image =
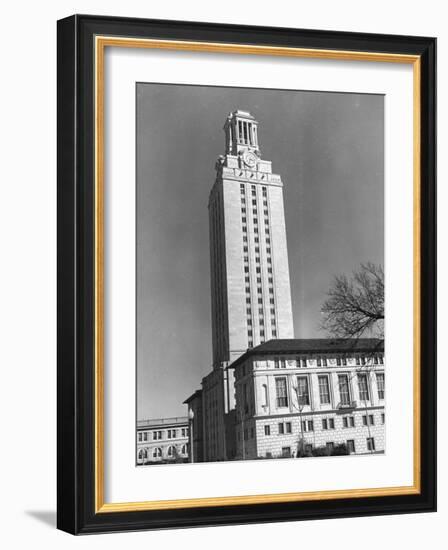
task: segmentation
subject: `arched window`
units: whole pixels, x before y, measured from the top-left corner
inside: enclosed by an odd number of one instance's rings
[[[162,457],[162,449],[160,448],[154,448],[153,451],[153,456],[154,458],[158,458]]]
[[[188,449],[186,444],[184,444],[181,449],[181,453],[185,455],[186,454],[188,453]]]
[[[170,446],[168,447],[167,456],[169,457],[173,457],[175,455],[175,451],[174,446]]]

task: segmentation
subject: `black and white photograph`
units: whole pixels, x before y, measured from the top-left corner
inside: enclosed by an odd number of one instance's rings
[[[137,373],[136,466],[242,460],[311,458],[385,453],[384,264],[384,95],[166,84],[140,82],[136,84],[136,164],[137,185],[136,216],[136,324]]]

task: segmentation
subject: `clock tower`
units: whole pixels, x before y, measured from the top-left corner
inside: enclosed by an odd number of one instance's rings
[[[273,173],[271,161],[262,159],[258,136],[258,122],[248,111],[236,110],[228,115],[224,125],[225,139],[225,154],[219,157],[216,164],[216,177],[209,200],[213,347],[213,357],[214,369],[235,360],[249,348],[271,339],[294,337],[286,234],[283,199],[283,184],[280,176]]]
[[[202,381],[202,395],[204,411],[203,435],[204,441],[204,460],[222,460],[236,458],[234,373],[231,364],[250,348],[269,340],[294,338],[286,233],[283,200],[283,184],[280,176],[272,172],[271,162],[262,158],[258,137],[258,123],[248,111],[236,110],[228,115],[224,125],[225,139],[225,154],[220,156],[216,163],[216,175],[209,199],[212,325],[213,369]]]

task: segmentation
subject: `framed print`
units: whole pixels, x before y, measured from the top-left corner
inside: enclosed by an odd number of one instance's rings
[[[435,276],[435,39],[74,15],[58,22],[58,528],[74,534],[434,511],[436,507]]]

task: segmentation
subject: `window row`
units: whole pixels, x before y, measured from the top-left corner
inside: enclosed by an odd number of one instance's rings
[[[326,431],[342,428],[352,428],[356,427],[355,416],[344,416],[342,419],[342,427],[339,423],[339,418],[328,417],[317,420],[302,420],[299,424],[299,428],[300,432],[314,432],[317,428]],[[292,433],[292,422],[279,422],[277,425],[277,431],[275,435],[283,435]],[[375,425],[375,416],[372,414],[362,416],[362,426]],[[274,435],[271,424],[264,424],[264,435],[267,436]],[[380,418],[381,424],[385,424],[385,414],[381,413]]]
[[[355,440],[350,439],[345,442],[347,450],[349,454],[354,454],[356,451],[355,444]],[[375,452],[375,441],[373,437],[369,437],[371,438],[366,438],[366,446],[368,451]],[[286,446],[282,448],[281,456],[285,458],[292,456],[291,447]],[[335,442],[329,441],[325,445],[329,454],[333,452],[335,446]],[[305,448],[305,452],[311,454],[313,450],[313,444],[307,443],[304,448]],[[266,452],[266,458],[272,458],[272,452]]]
[[[240,183],[240,189],[241,195],[244,195],[246,190],[245,184],[244,183]],[[263,199],[267,198],[267,188],[266,186],[262,186],[262,191]],[[252,196],[256,196],[256,185],[251,184],[251,190]]]
[[[177,437],[188,437],[188,428],[181,428],[179,429],[173,429],[152,431],[152,441],[158,440],[167,439],[173,439]],[[138,432],[138,441],[140,442],[144,441],[148,441],[151,433],[151,432]]]
[[[302,368],[309,366],[325,367],[330,366],[366,366],[370,364],[379,365],[384,364],[383,356],[378,355],[373,357],[368,357],[362,356],[346,358],[347,357],[329,358],[320,357],[318,358],[309,358],[297,357],[294,359],[274,358],[274,364],[275,368],[297,367]]]
[[[138,460],[147,460],[151,453],[152,458],[163,458],[163,451],[161,447],[157,447],[152,449],[152,453],[149,449],[140,449],[138,452]],[[179,450],[174,446],[169,446],[166,451],[166,456],[170,458],[177,456],[179,454]],[[180,455],[188,455],[188,447],[186,443],[180,449]]]
[[[340,404],[348,406],[352,403],[352,377],[347,374],[338,374],[337,382]],[[296,386],[293,387],[297,397],[298,406],[310,405],[310,390],[309,377],[305,375],[296,377]],[[289,407],[289,402],[287,381],[286,377],[275,377],[276,395],[276,405],[278,408]],[[331,391],[329,375],[318,375],[318,385],[320,404],[327,405],[331,405]],[[357,373],[356,378],[358,385],[359,399],[363,402],[370,401],[370,390],[368,376],[366,373]],[[376,373],[378,399],[383,401],[385,396],[384,373]]]

